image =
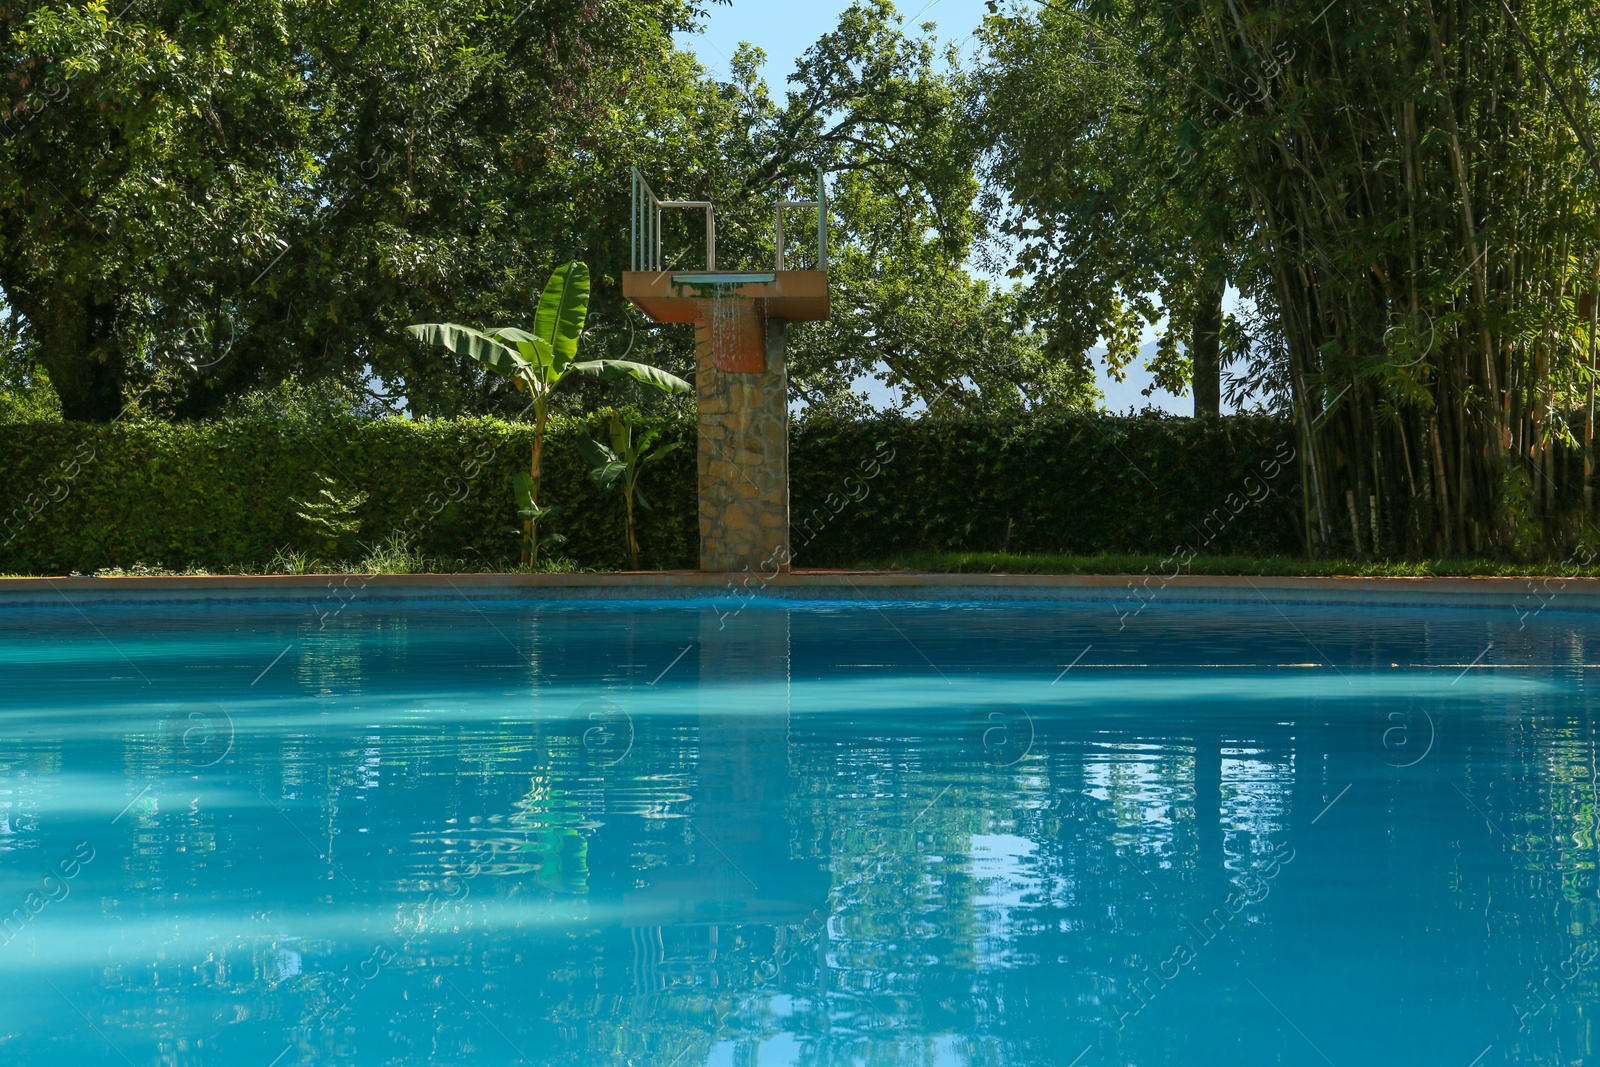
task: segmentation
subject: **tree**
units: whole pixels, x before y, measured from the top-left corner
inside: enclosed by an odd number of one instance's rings
[[[493,403],[483,375],[443,367],[397,335],[424,307],[469,321],[502,320],[533,302],[549,269],[580,252],[592,255],[610,279],[623,260],[627,161],[648,151],[672,158],[699,150],[706,138],[680,135],[702,120],[717,123],[715,90],[671,40],[701,9],[689,0],[491,2],[354,0],[306,6],[273,0],[196,7],[164,0],[133,0],[125,6],[13,4],[0,17],[0,112],[0,285],[58,392],[67,418],[110,419],[123,408],[125,388],[137,382],[150,407],[181,417],[209,416],[247,389],[292,377],[331,377],[388,391],[413,412],[447,414]]]
[[[966,268],[984,224],[977,209],[976,144],[968,134],[964,101],[957,79],[936,69],[937,46],[926,23],[921,37],[909,35],[891,3],[875,0],[855,3],[840,15],[837,26],[802,54],[779,103],[759,75],[760,53],[749,49],[734,56],[732,89],[742,108],[743,135],[726,146],[733,181],[724,196],[735,248],[770,263],[771,200],[796,196],[807,200],[818,167],[830,175],[833,221],[830,230],[833,320],[795,328],[790,356],[791,392],[813,408],[852,404],[851,383],[865,375],[877,376],[909,400],[977,413],[1010,414],[1029,408],[1067,408],[1091,401],[1094,394],[1082,361],[1065,363],[1051,356],[1015,295],[969,277]]]
[[[1556,452],[1575,441],[1564,413],[1584,409],[1594,373],[1573,296],[1592,286],[1600,258],[1600,189],[1579,135],[1596,121],[1597,6],[1590,0],[1524,0],[1502,7],[1418,0],[1397,6],[1333,8],[1323,14],[1290,3],[1261,3],[1241,20],[1219,3],[1197,3],[1171,19],[1151,19],[1150,44],[1164,59],[1163,71],[1189,71],[1188,81],[1218,88],[1196,118],[1198,141],[1234,174],[1260,224],[1241,275],[1283,342],[1280,361],[1291,388],[1304,466],[1306,540],[1311,551],[1446,553],[1531,550],[1530,520],[1553,542],[1578,537],[1556,496]],[[1536,39],[1563,43],[1547,57],[1553,81],[1543,79],[1511,20]],[[1170,73],[1150,83],[1152,99],[1194,93]],[[1238,106],[1227,105],[1227,87],[1238,90]]]
[[[1075,356],[1064,361],[1018,296],[975,283],[964,272],[983,222],[975,207],[974,153],[956,80],[936,70],[934,41],[908,33],[888,2],[857,3],[802,58],[781,101],[760,80],[758,51],[741,51],[729,82],[717,83],[672,40],[705,10],[696,0],[488,0],[337,0],[310,6],[273,0],[195,8],[161,0],[135,0],[126,6],[18,4],[0,14],[0,70],[8,137],[0,150],[0,291],[16,313],[26,358],[41,360],[69,418],[113,419],[137,396],[139,412],[174,418],[212,418],[250,392],[324,380],[418,417],[519,410],[479,364],[437,360],[402,331],[423,317],[466,322],[518,321],[557,264],[581,256],[594,267],[590,343],[598,356],[638,360],[686,374],[694,361],[688,333],[650,325],[620,298],[620,273],[628,267],[628,166],[639,163],[662,193],[717,201],[723,265],[772,263],[772,201],[808,191],[818,166],[832,174],[839,324],[796,334],[795,382],[808,398],[845,392],[861,352],[896,353],[897,370],[875,359],[865,367],[915,395],[978,411],[1077,403],[1086,374]],[[581,409],[602,401],[600,382],[577,382],[559,402]],[[700,249],[685,231],[677,252],[693,257]]]
[[[581,257],[595,269],[594,321],[612,327],[591,341],[611,356],[633,346],[635,356],[686,368],[691,354],[687,343],[664,351],[650,334],[631,338],[618,287],[626,261],[629,164],[648,158],[693,170],[720,115],[718,98],[692,58],[674,48],[672,33],[689,27],[701,6],[684,0],[620,0],[602,5],[564,0],[478,3],[386,0],[368,14],[319,23],[311,43],[320,58],[313,90],[327,118],[315,128],[316,154],[327,161],[316,189],[301,205],[289,254],[262,283],[255,319],[265,327],[251,353],[263,377],[305,372],[381,381],[419,416],[516,409],[476,365],[443,363],[404,337],[402,327],[426,315],[467,322],[517,321],[538,301],[545,279],[559,264]]]
[[[1020,247],[1014,274],[1033,277],[1024,304],[1048,332],[1051,352],[1080,362],[1103,343],[1108,370],[1118,377],[1137,355],[1143,326],[1164,321],[1151,366],[1157,386],[1179,395],[1193,385],[1197,415],[1219,412],[1223,337],[1229,334],[1221,311],[1227,280],[1235,270],[1240,245],[1249,231],[1247,207],[1226,174],[1197,144],[1184,100],[1150,99],[1148,61],[1117,18],[1091,18],[1075,4],[1051,4],[1036,11],[989,17],[980,30],[980,57],[963,82],[990,185],[985,201],[996,231]]]
[[[827,409],[847,402],[853,383],[872,375],[900,393],[904,403],[922,402],[932,413],[1014,418],[1030,412],[1063,412],[1091,407],[1098,394],[1083,362],[1056,358],[1046,351],[1044,335],[1030,323],[1021,294],[975,279],[935,255],[919,263],[896,258],[892,271],[859,248],[850,248],[836,265],[833,280],[833,319],[800,330],[791,351],[791,388],[813,409]]]
[[[0,287],[45,368],[67,419],[111,420],[123,409],[124,391],[134,367],[170,353],[160,341],[172,333],[209,334],[227,290],[247,271],[261,269],[278,249],[277,230],[286,209],[284,190],[306,177],[308,160],[296,150],[300,88],[282,6],[272,0],[251,0],[210,11],[164,0],[132,0],[113,17],[104,3],[65,7],[23,2],[0,9],[0,120]]]
[[[1276,395],[1297,422],[1306,549],[1313,552],[1482,553],[1592,537],[1592,512],[1573,513],[1558,493],[1558,452],[1581,445],[1592,473],[1593,341],[1575,296],[1594,289],[1600,266],[1600,168],[1589,147],[1600,116],[1595,62],[1600,36],[1595,0],[1520,0],[1491,5],[1413,0],[1393,6],[1145,0],[1052,1],[1039,16],[988,20],[989,62],[975,82],[989,122],[994,177],[1014,208],[1011,231],[1030,244],[1024,263],[1057,311],[1047,322],[1056,343],[1082,344],[1094,329],[1109,328],[1114,362],[1129,307],[1150,318],[1139,294],[1157,294],[1170,317],[1158,370],[1182,369],[1170,358],[1182,329],[1197,357],[1241,360],[1246,385]],[[1242,292],[1251,314],[1217,322],[1218,271]]]

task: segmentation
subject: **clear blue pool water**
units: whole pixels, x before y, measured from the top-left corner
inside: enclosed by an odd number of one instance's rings
[[[1155,604],[1123,619],[1104,604],[891,605],[529,604],[91,606],[0,610],[0,1063],[99,1065],[701,1064],[1414,1065],[1584,1064],[1597,1060],[1596,621],[1557,603],[1542,611]]]

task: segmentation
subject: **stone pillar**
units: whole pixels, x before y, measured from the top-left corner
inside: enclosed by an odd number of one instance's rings
[[[707,571],[766,573],[788,569],[789,545],[788,429],[785,322],[766,318],[754,303],[730,299],[696,325],[698,416],[698,460],[700,568]],[[737,355],[736,335],[759,329],[764,347],[764,366],[756,370]]]

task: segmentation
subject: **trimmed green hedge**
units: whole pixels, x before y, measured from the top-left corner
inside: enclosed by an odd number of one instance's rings
[[[1089,415],[1008,425],[960,421],[936,422],[887,416],[863,422],[803,422],[793,437],[791,538],[797,567],[841,565],[924,551],[1008,551],[1013,553],[1194,552],[1274,555],[1302,551],[1297,529],[1299,487],[1289,424],[1280,420],[1248,417],[1201,421],[1159,416],[1122,417]],[[850,470],[873,456],[882,460],[877,474],[835,520],[828,520]]]
[[[170,568],[261,569],[281,549],[313,551],[319,540],[295,514],[294,500],[314,496],[322,474],[368,494],[361,533],[347,554],[401,531],[423,555],[476,567],[506,566],[516,558],[510,478],[527,464],[532,428],[490,418],[453,421],[225,422],[105,426],[53,423],[0,427],[0,573],[60,573],[143,564]],[[858,422],[807,420],[794,427],[791,462],[795,565],[802,567],[843,565],[915,551],[1126,552],[1297,553],[1295,465],[1273,460],[1291,454],[1287,424],[1267,419],[1188,420],[1089,416],[1005,426],[886,417]],[[623,562],[621,498],[592,484],[573,444],[576,424],[558,423],[547,443],[543,500],[563,507],[552,526],[569,539],[550,551],[585,567],[615,568]],[[682,449],[649,471],[645,487],[655,509],[641,514],[640,538],[647,566],[694,567],[697,547],[693,449]]]
[[[320,540],[296,514],[296,501],[314,497],[324,474],[370,495],[361,510],[362,530],[345,553],[352,558],[394,532],[407,531],[421,553],[474,566],[505,565],[518,553],[510,479],[529,462],[532,427],[491,419],[415,423],[397,419],[313,424],[233,421],[108,427],[61,423],[0,427],[0,488],[6,504],[0,520],[0,570],[13,573],[81,571],[141,563],[172,568],[259,569],[281,548],[314,552]],[[571,440],[576,428],[558,424],[547,444],[542,498],[565,506],[554,525],[570,539],[553,551],[591,566],[614,566],[621,561],[621,497],[594,486]],[[670,565],[685,565],[697,551],[693,519],[694,474],[691,464],[670,464],[674,456],[650,472],[662,504],[640,527],[645,557]]]

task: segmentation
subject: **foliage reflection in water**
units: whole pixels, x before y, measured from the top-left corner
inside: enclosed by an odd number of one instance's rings
[[[731,621],[716,602],[513,605],[356,604],[326,623],[307,605],[12,609],[0,618],[0,879],[6,914],[0,941],[0,1042],[6,1062],[108,1064],[890,1064],[1581,1063],[1596,1052],[1587,1013],[1597,994],[1593,620],[1578,613],[1274,607],[1153,606],[1126,628],[1106,604],[752,604]]]

